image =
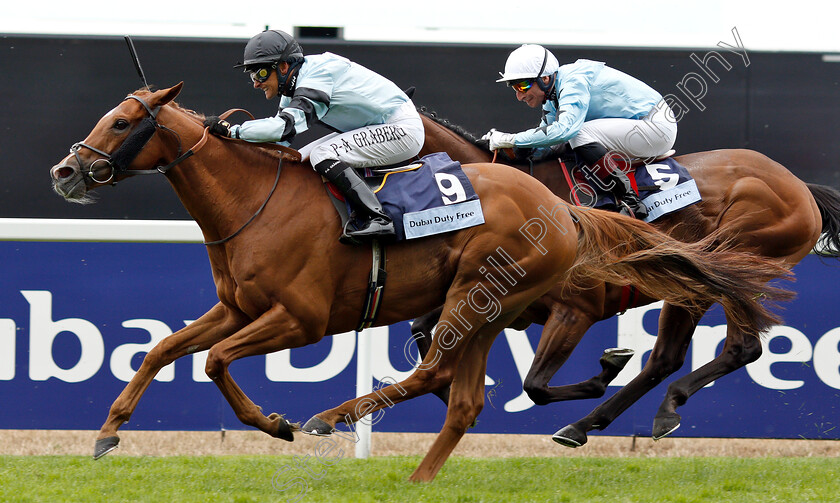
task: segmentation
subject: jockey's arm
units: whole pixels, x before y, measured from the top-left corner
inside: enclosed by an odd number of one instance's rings
[[[579,131],[585,120],[590,105],[590,77],[589,72],[574,72],[565,76],[562,82],[554,85],[562,85],[556,104],[549,101],[544,106],[545,114],[539,127],[520,132],[514,135],[514,144],[518,147],[546,147],[565,142],[575,136]]]
[[[233,126],[231,130],[232,136],[255,142],[278,142],[287,143],[291,142],[295,135],[306,131],[329,111],[330,95],[333,91],[334,83],[332,76],[326,71],[318,71],[299,79],[292,98],[285,96],[281,97],[278,114],[274,117],[245,122],[239,126]]]

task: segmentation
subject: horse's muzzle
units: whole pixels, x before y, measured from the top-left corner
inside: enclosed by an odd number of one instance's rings
[[[66,199],[72,201],[85,200],[87,193],[87,189],[84,177],[80,172],[78,168],[65,162],[57,165],[50,169],[50,173],[54,191]]]

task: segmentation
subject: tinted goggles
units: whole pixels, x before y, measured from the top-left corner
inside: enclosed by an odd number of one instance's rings
[[[251,80],[254,82],[264,83],[270,76],[275,67],[273,65],[268,67],[262,67],[257,69],[251,70],[247,70],[249,74]]]
[[[525,93],[534,85],[535,81],[534,79],[524,79],[526,80],[514,81],[509,84],[515,91]]]

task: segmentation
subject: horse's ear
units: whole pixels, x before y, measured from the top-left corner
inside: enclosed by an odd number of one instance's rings
[[[157,107],[165,105],[173,100],[177,97],[181,90],[183,86],[183,81],[182,81],[172,87],[158,92],[155,97],[153,101],[152,105]]]

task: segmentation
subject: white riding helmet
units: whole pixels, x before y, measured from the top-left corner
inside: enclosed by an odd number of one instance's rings
[[[531,44],[525,44],[512,52],[507,59],[505,66],[505,71],[496,82],[509,82],[526,79],[536,79],[537,77],[553,75],[559,68],[559,64],[555,56],[541,45]]]

